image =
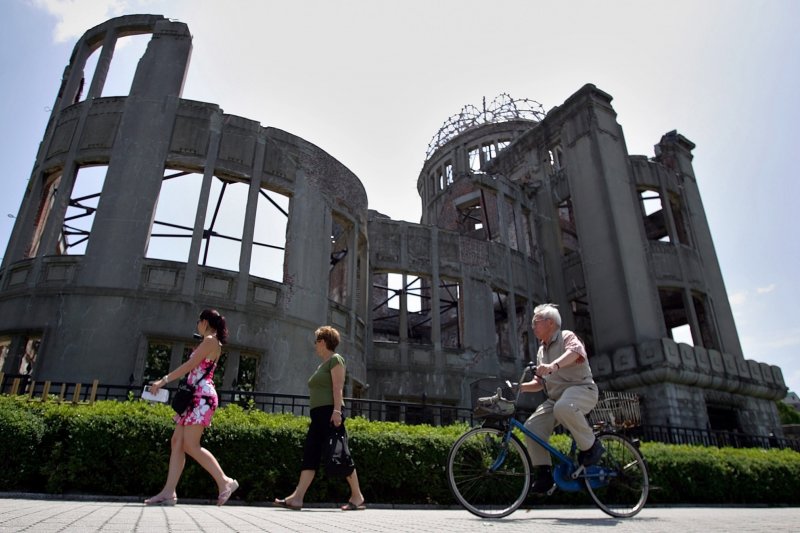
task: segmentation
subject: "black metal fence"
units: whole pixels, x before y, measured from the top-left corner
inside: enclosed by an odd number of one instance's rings
[[[637,429],[642,441],[655,441],[672,444],[684,444],[723,447],[746,448],[787,448],[800,452],[800,440],[789,438],[780,438],[773,435],[767,436],[749,435],[734,431],[708,430],[647,425]]]
[[[410,424],[429,424],[435,426],[444,426],[459,422],[475,425],[481,422],[473,417],[472,409],[438,404],[377,400],[357,398],[345,398],[346,415],[350,417],[359,416],[374,421],[389,421]],[[643,425],[627,430],[627,433],[644,441],[654,441],[672,444],[684,444],[723,447],[727,446],[739,448],[753,447],[764,448],[786,448],[800,451],[800,439],[752,435],[736,432],[662,426]],[[138,385],[88,384],[53,382],[32,382],[28,376],[6,374],[0,384],[0,394],[20,394],[36,399],[48,398],[61,401],[86,402],[97,400],[119,400],[138,399],[141,395],[142,387]],[[267,412],[309,416],[309,397],[305,395],[253,392],[234,390],[218,390],[220,405],[234,404]],[[517,410],[517,419],[524,420],[529,413]]]

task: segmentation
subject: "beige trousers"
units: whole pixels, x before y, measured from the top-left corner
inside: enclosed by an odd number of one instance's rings
[[[549,443],[549,438],[557,424],[563,425],[571,434],[575,440],[579,450],[586,450],[591,447],[595,439],[592,429],[586,420],[586,416],[594,407],[598,400],[598,390],[596,384],[571,386],[566,389],[558,400],[548,399],[541,403],[524,424],[527,429]],[[551,465],[551,458],[549,452],[531,439],[526,437],[525,441],[533,466]]]

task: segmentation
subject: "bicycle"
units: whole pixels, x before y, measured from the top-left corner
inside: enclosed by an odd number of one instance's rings
[[[467,511],[484,518],[502,518],[512,513],[522,505],[529,493],[532,467],[525,445],[515,433],[516,429],[546,449],[555,460],[553,467],[554,486],[546,493],[551,495],[557,488],[569,492],[586,490],[595,504],[605,513],[614,517],[631,517],[639,513],[646,503],[649,490],[649,481],[646,463],[638,449],[638,443],[616,432],[616,428],[629,427],[639,423],[638,397],[629,393],[607,393],[589,415],[596,436],[605,448],[605,452],[597,464],[586,467],[576,462],[577,447],[573,438],[569,454],[565,455],[526,428],[514,416],[520,393],[519,384],[505,383],[513,389],[516,385],[515,400],[502,398],[502,389],[498,387],[496,395],[479,399],[475,414],[485,418],[483,424],[466,432],[454,444],[449,452],[446,466],[448,483],[455,497]],[[530,370],[535,371],[536,364],[531,363],[526,366],[520,379],[521,384]]]

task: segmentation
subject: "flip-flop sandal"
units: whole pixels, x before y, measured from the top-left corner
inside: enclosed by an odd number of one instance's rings
[[[302,509],[302,506],[298,506],[289,504],[285,499],[276,499],[273,501],[273,505],[275,506],[298,511]]]
[[[348,503],[342,506],[341,509],[343,511],[355,511],[366,510],[366,505],[363,503],[359,505],[357,505],[352,502],[348,501]]]
[[[228,501],[231,496],[239,487],[238,481],[234,479],[227,487],[223,492],[219,494],[217,502],[217,506],[222,506]]]

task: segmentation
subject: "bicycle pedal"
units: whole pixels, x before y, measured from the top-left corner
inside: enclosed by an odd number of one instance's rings
[[[584,465],[579,465],[571,474],[570,476],[573,480],[578,478],[582,476],[585,472],[586,468]]]
[[[547,496],[551,496],[557,489],[557,484],[554,483],[552,487],[545,493],[546,495]]]

